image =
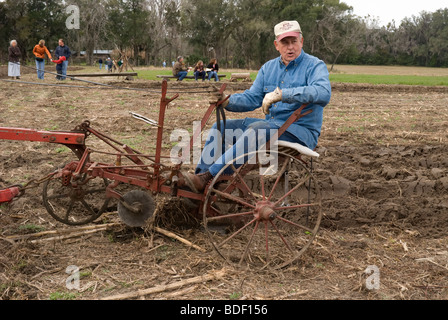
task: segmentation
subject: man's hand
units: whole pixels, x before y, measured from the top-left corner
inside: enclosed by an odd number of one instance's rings
[[[228,95],[224,93],[220,93],[218,88],[214,86],[213,86],[216,91],[211,93],[210,94],[209,99],[209,103],[212,104],[216,103],[225,99],[229,96]],[[227,99],[222,105],[225,109],[229,103],[229,99]]]
[[[262,109],[265,115],[267,115],[270,113],[270,109],[269,111],[271,105],[282,100],[282,92],[280,88],[278,86],[275,91],[267,94],[265,96],[262,105]]]

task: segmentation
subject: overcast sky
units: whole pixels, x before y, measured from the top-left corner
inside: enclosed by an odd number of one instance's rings
[[[400,23],[405,17],[410,17],[413,15],[418,15],[422,11],[435,12],[437,9],[448,8],[448,0],[376,0],[372,1],[364,0],[340,0],[353,7],[353,13],[362,17],[369,15],[376,17],[379,17],[381,25],[385,25],[395,19],[397,27]]]

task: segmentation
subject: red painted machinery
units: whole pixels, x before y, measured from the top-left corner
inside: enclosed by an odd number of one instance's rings
[[[100,217],[108,207],[111,199],[118,200],[118,214],[122,221],[132,227],[142,227],[154,213],[155,203],[153,196],[162,193],[176,197],[187,198],[197,204],[197,214],[202,220],[212,246],[227,261],[280,268],[292,263],[310,246],[318,231],[322,217],[320,188],[312,170],[312,159],[320,155],[302,146],[278,141],[278,148],[269,148],[269,141],[265,150],[253,151],[227,164],[202,193],[196,193],[188,189],[179,188],[177,183],[182,173],[182,158],[177,159],[174,166],[171,157],[162,157],[162,145],[164,129],[165,112],[170,103],[180,95],[167,99],[167,82],[163,81],[157,132],[156,151],[154,155],[143,154],[91,127],[90,122],[86,121],[71,131],[42,131],[14,128],[0,128],[0,140],[17,140],[36,141],[62,144],[71,149],[77,158],[39,181],[43,186],[43,203],[50,215],[57,220],[68,225],[80,225],[89,223]],[[0,190],[0,202],[9,202],[26,191],[20,185]],[[225,101],[210,105],[201,122],[201,127],[192,136],[190,146],[199,138],[214,110]],[[113,151],[101,151],[85,146],[86,139],[94,136],[110,147]],[[304,115],[301,106],[278,132],[280,137],[292,123]],[[115,158],[115,163],[99,161],[98,156]],[[266,154],[277,159],[276,165],[262,160],[266,158]],[[125,194],[120,191],[123,186],[128,188]],[[239,165],[242,158],[251,160]],[[129,191],[129,186],[134,186],[135,190]],[[220,93],[226,90],[223,84]]]

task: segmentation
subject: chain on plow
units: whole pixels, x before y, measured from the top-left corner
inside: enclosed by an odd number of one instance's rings
[[[0,190],[0,203],[8,203],[12,202],[15,198],[19,198],[23,196],[27,190],[38,188],[39,186],[47,181],[51,179],[59,172],[55,171],[38,180],[34,179],[28,181],[28,182],[21,184],[16,184],[5,188]]]

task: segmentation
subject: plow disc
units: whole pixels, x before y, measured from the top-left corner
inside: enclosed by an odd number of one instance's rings
[[[147,192],[139,190],[134,190],[129,192],[124,195],[122,200],[118,204],[118,214],[121,220],[127,225],[131,227],[141,227],[145,226],[147,221],[153,214],[155,210],[155,203],[153,199]]]

